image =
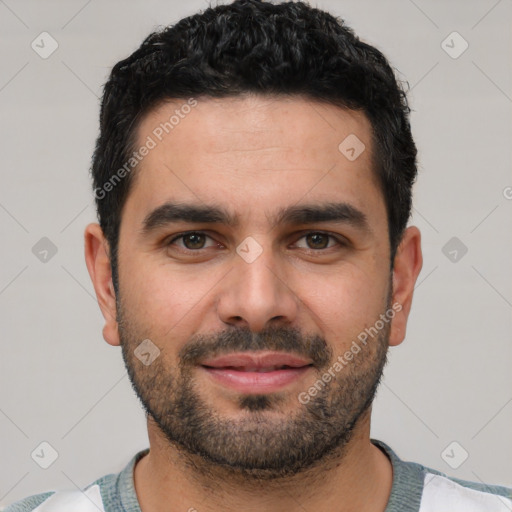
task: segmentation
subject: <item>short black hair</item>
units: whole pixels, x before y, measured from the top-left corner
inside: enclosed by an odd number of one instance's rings
[[[235,97],[246,94],[300,96],[364,113],[372,124],[373,166],[386,203],[391,251],[391,266],[409,218],[412,206],[412,186],[417,176],[416,147],[412,137],[409,120],[410,111],[405,92],[384,55],[376,48],[360,40],[344,21],[302,2],[273,3],[260,0],[237,0],[230,4],[210,7],[198,14],[182,19],[176,24],[150,34],[134,53],[114,66],[104,88],[100,116],[100,132],[93,155],[92,173],[99,223],[109,244],[114,288],[118,292],[117,251],[122,210],[135,174],[125,167],[135,149],[137,129],[143,116],[163,101],[175,99]]]

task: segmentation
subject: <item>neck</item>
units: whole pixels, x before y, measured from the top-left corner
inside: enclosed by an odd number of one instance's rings
[[[370,420],[371,408],[360,419],[351,439],[342,452],[335,453],[315,466],[293,476],[270,480],[240,476],[229,470],[217,467],[208,467],[204,460],[184,454],[168,443],[152,420],[148,418],[148,431],[151,451],[138,462],[134,470],[135,488],[142,512],[172,512],[176,511],[219,512],[239,511],[242,507],[245,512],[261,511],[274,512],[297,509],[321,511],[325,510],[371,512],[384,512],[391,491],[392,481],[392,469],[390,461],[384,453],[370,442]]]

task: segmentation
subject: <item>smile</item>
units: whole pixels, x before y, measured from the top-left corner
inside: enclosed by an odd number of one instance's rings
[[[269,352],[262,353],[241,353],[225,355],[212,359],[203,361],[200,368],[208,374],[210,378],[221,385],[242,393],[251,394],[258,394],[275,392],[297,381],[305,375],[313,366],[311,361],[289,353]]]

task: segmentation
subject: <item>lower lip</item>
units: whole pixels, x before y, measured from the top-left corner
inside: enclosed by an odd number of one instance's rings
[[[213,379],[223,385],[242,393],[256,394],[269,393],[278,391],[290,384],[299,380],[311,367],[306,365],[305,367],[293,368],[278,370],[267,372],[253,372],[239,371],[229,368],[218,368],[202,367]]]

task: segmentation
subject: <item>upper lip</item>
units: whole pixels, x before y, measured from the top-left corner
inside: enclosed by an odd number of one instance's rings
[[[239,368],[264,369],[264,368],[288,366],[297,368],[307,366],[312,364],[311,360],[293,354],[281,352],[263,352],[251,353],[246,352],[242,353],[235,353],[223,355],[202,361],[202,366],[217,368],[224,368],[228,367]]]

